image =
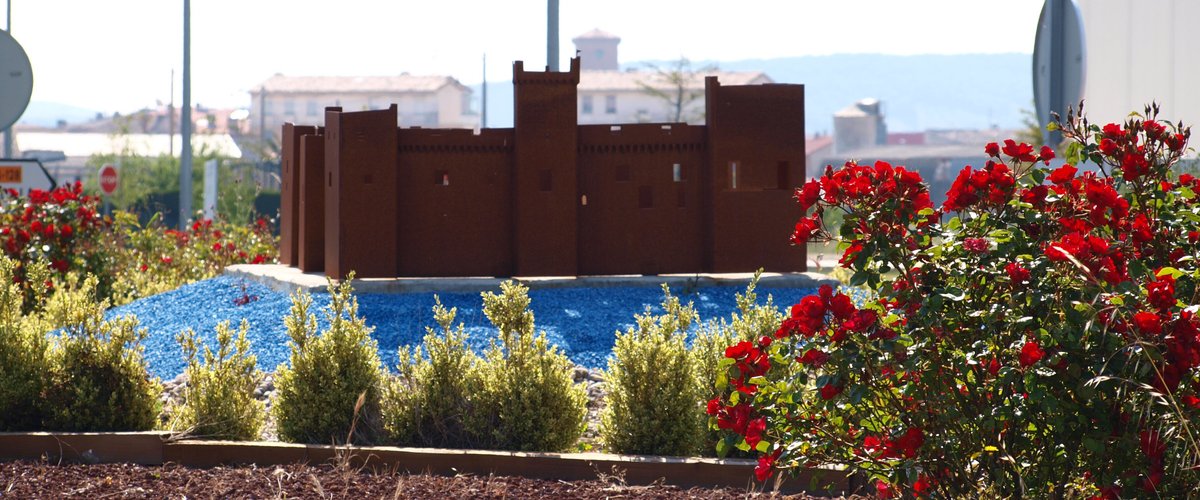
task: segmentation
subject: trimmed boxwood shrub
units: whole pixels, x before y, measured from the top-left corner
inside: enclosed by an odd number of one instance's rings
[[[325,313],[329,326],[328,330],[319,333],[315,315],[308,312],[313,298],[300,290],[293,295],[291,313],[285,319],[291,351],[290,366],[281,364],[277,369],[276,384],[277,398],[273,408],[280,438],[285,441],[319,444],[351,442],[355,444],[373,444],[381,438],[383,431],[380,409],[380,401],[385,372],[378,355],[377,342],[369,336],[372,330],[358,314],[358,305],[350,283],[355,274],[351,273],[337,286],[331,279],[328,286],[330,301]]]
[[[187,385],[183,392],[183,403],[172,417],[171,428],[201,438],[232,440],[253,440],[259,438],[265,419],[265,408],[263,402],[255,400],[254,393],[263,375],[256,367],[256,356],[250,352],[250,344],[246,337],[249,329],[249,322],[243,320],[235,335],[227,320],[216,327],[217,351],[203,345],[202,356],[195,332],[190,329],[180,334],[177,339],[188,359],[188,365],[185,371]]]

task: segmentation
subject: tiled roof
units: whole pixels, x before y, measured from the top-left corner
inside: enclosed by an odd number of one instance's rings
[[[615,35],[605,32],[599,29],[594,29],[573,38],[572,40],[575,41],[582,39],[615,39],[619,41],[621,39]]]
[[[446,76],[419,76],[404,74],[395,76],[289,76],[277,74],[251,90],[252,94],[264,89],[268,92],[318,93],[333,92],[433,92],[447,85],[463,85],[452,77]]]
[[[146,156],[155,156],[167,154],[172,140],[167,134],[136,134],[114,135],[106,133],[30,132],[15,133],[15,145],[22,151],[40,150],[47,151],[60,151],[68,157],[88,157],[98,154],[117,154],[128,153]],[[234,140],[227,134],[194,134],[191,143],[197,148],[236,158],[241,158],[241,151]],[[180,135],[176,134],[174,140],[174,152],[178,155],[182,147]]]
[[[646,71],[629,71],[589,70],[582,71],[580,76],[579,91],[638,91],[643,90],[642,83],[657,88],[667,89],[675,87],[664,76],[656,72]],[[775,83],[764,72],[745,72],[713,71],[693,74],[686,88],[693,89],[703,89],[705,76],[717,76],[721,85],[745,85],[769,83]]]

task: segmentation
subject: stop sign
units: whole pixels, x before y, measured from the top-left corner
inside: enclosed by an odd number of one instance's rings
[[[102,166],[99,172],[99,184],[102,191],[105,195],[112,195],[118,187],[118,172],[115,166],[111,164],[107,164]]]

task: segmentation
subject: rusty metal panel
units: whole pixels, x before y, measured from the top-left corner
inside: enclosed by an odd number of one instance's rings
[[[342,277],[354,270],[358,277],[396,277],[396,203],[395,199],[397,143],[397,108],[394,104],[387,110],[343,112],[336,108],[326,108],[325,178],[326,210],[325,233],[325,271],[328,276]]]
[[[577,140],[577,87],[579,80],[579,59],[573,58],[569,72],[527,72],[519,61],[514,64],[514,159],[513,178],[514,274],[524,276],[574,275],[578,273],[577,231],[578,227]]]
[[[709,269],[713,272],[741,272],[763,267],[770,271],[803,271],[807,269],[805,248],[792,247],[788,239],[794,223],[801,215],[792,197],[794,188],[804,181],[805,164],[804,143],[804,86],[788,84],[723,86],[712,76],[706,80],[706,111],[709,165],[707,186],[711,191],[706,197],[709,203],[705,224],[709,231],[708,242],[711,254]]]
[[[399,148],[396,196],[399,202],[397,225],[398,238],[396,260],[399,275],[409,277],[434,276],[507,276],[512,274],[512,207],[511,203],[512,129],[486,129],[479,132],[463,129],[410,129],[399,129]]]
[[[299,159],[299,139],[301,135],[314,133],[314,127],[308,126],[297,126],[289,122],[282,126],[281,196],[280,219],[280,262],[287,265],[296,265],[298,252],[298,212],[300,195],[299,188],[299,172],[297,166]]]
[[[305,272],[319,272],[324,270],[324,253],[325,193],[322,181],[325,173],[324,163],[325,159],[325,136],[312,134],[300,136],[299,186],[300,196],[299,219],[299,240],[298,267]]]
[[[702,232],[699,201],[701,190],[699,174],[704,158],[704,128],[682,124],[625,124],[619,126],[599,125],[579,127],[579,268],[582,275],[687,273],[700,271],[703,264]]]

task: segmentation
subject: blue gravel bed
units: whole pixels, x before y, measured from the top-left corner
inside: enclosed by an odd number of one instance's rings
[[[142,299],[108,311],[109,317],[134,314],[150,332],[143,345],[151,374],[168,380],[183,372],[186,362],[175,338],[179,332],[191,327],[207,344],[215,346],[215,326],[228,319],[234,328],[244,319],[250,323],[249,337],[260,369],[271,371],[289,358],[288,340],[282,319],[289,311],[291,300],[287,294],[276,292],[255,282],[223,276],[184,286],[176,290]],[[577,364],[593,368],[605,366],[615,338],[614,331],[633,326],[633,315],[649,308],[661,314],[662,291],[657,287],[613,287],[609,288],[570,288],[530,290],[530,297],[536,325]],[[358,294],[359,312],[373,328],[384,364],[394,370],[400,346],[419,344],[427,326],[435,326],[431,310],[435,300],[433,293],[409,293],[405,294]],[[479,352],[496,334],[482,311],[482,301],[478,293],[439,293],[444,305],[458,308],[457,322],[465,323],[471,346]],[[694,302],[702,320],[730,316],[736,309],[735,294],[744,291],[742,286],[703,287],[681,299]],[[813,289],[759,287],[758,292],[762,303],[770,293],[781,307],[789,306],[804,296],[815,293]],[[326,293],[316,293],[310,311],[317,316],[321,327],[325,328],[324,309],[330,299]],[[237,304],[245,295],[258,298],[243,305]]]

